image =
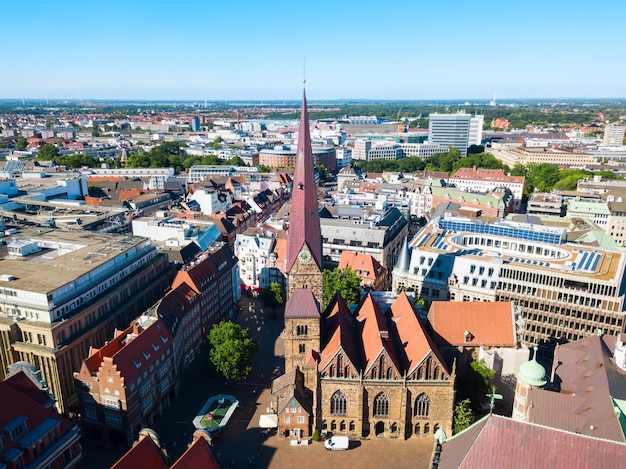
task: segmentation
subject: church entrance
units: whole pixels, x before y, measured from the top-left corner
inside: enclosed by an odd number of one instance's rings
[[[375,426],[375,436],[382,436],[384,432],[385,427],[384,422],[380,421],[378,421]]]

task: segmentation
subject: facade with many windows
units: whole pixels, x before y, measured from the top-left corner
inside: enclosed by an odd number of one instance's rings
[[[48,384],[62,413],[68,412],[76,402],[73,373],[80,368],[82,359],[88,355],[90,348],[103,346],[117,328],[124,327],[161,297],[171,280],[166,256],[158,252],[148,239],[139,237],[64,230],[25,230],[9,239],[8,244],[0,249],[3,271],[0,293],[0,378],[6,376],[9,364],[19,361],[26,361],[41,370],[42,377]]]
[[[444,215],[433,220],[415,237],[403,252],[393,272],[393,290],[414,290],[427,301],[447,300],[458,301],[510,301],[517,305],[525,325],[523,340],[526,344],[540,343],[546,346],[555,342],[576,340],[595,333],[599,329],[616,335],[624,330],[624,270],[626,266],[626,255],[613,243],[599,247],[592,232],[586,232],[584,237],[570,231],[567,225],[559,227],[508,221],[486,222],[479,220]],[[590,240],[591,245],[584,244],[586,239]]]
[[[117,432],[123,436],[129,445],[135,440],[141,428],[151,425],[175,395],[176,382],[176,365],[172,337],[163,322],[159,319],[142,315],[125,330],[119,332],[102,348],[93,350],[88,358],[84,360],[80,370],[76,375],[77,389],[82,417],[85,424],[109,432]]]

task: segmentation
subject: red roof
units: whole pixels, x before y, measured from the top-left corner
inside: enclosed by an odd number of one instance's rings
[[[507,176],[502,169],[489,169],[473,167],[474,168],[460,168],[449,178],[452,180],[456,179],[461,180],[469,180],[492,181],[500,182],[504,185],[513,183],[514,184],[524,184],[524,176]]]
[[[161,449],[160,450],[150,436],[144,437],[131,448],[110,468],[113,469],[137,469],[141,468],[150,469],[169,469]]]
[[[319,365],[319,370],[322,371],[334,358],[338,353],[342,353],[351,364],[356,374],[360,371],[360,364],[359,349],[356,342],[356,336],[350,311],[342,297],[337,295],[335,302],[331,305],[328,316],[328,329],[327,336],[330,337],[321,354],[321,359]]]
[[[390,310],[390,314],[395,326],[405,354],[407,375],[411,373],[432,353],[434,358],[444,370],[449,373],[445,362],[433,340],[425,330],[414,309],[409,298],[405,292],[401,292],[391,306]]]
[[[431,304],[428,318],[434,330],[443,342],[455,346],[505,346],[514,347],[517,343],[515,329],[513,306],[511,302],[470,302],[448,301],[436,301]],[[469,342],[464,336],[467,330],[471,334]]]
[[[303,91],[296,160],[292,190],[292,197],[288,238],[288,250],[286,272],[290,271],[301,249],[306,245],[319,269],[322,270],[322,240],[317,199],[317,189],[315,183],[313,161],[310,137],[309,122],[305,92]]]
[[[48,393],[39,388],[27,374],[20,370],[19,372],[9,377],[5,381],[6,384],[12,387],[30,398],[34,401],[43,406],[49,406],[53,401]]]
[[[368,254],[346,251],[344,251],[341,256],[338,267],[338,269],[344,269],[348,267],[355,271],[362,280],[363,284],[375,287],[377,279],[384,275],[385,269],[374,257]]]
[[[48,420],[54,420],[58,421],[58,435],[63,435],[72,425],[70,422],[50,408],[44,407],[8,383],[0,381],[0,401],[1,405],[0,418],[0,429],[3,429],[19,418],[26,418],[27,428],[29,432],[33,431],[38,426]],[[18,446],[20,440],[15,441],[5,435],[2,441],[3,445],[0,448],[0,461],[2,461],[4,453]]]
[[[624,460],[626,456],[626,444],[593,438],[528,423],[516,421],[500,416],[494,415],[485,417],[464,431],[444,442],[438,469],[532,469],[541,468],[562,469],[585,468],[613,468],[624,467]]]
[[[197,438],[187,449],[171,467],[171,469],[220,469],[211,451],[207,442],[204,438]]]
[[[94,349],[89,357],[83,362],[91,373],[96,373],[105,359],[110,359],[126,383],[130,383],[140,374],[148,369],[165,351],[171,347],[171,334],[160,319],[158,319],[145,329],[138,327],[135,322],[125,330],[117,333],[115,337],[106,345],[100,349]],[[136,337],[128,341],[132,336],[136,333]]]
[[[320,318],[319,310],[319,306],[311,290],[309,289],[295,289],[289,298],[285,306],[284,318]]]
[[[377,359],[383,354],[387,356],[395,366],[397,373],[402,374],[402,367],[395,350],[392,338],[388,327],[378,305],[371,295],[367,294],[360,306],[358,310],[357,320],[361,322],[362,326],[361,333],[364,356],[363,367],[363,372],[367,373],[371,367],[377,364]]]

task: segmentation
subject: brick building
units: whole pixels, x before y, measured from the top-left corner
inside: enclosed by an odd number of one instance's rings
[[[406,294],[396,295],[367,293],[353,313],[339,295],[322,314],[322,241],[313,174],[313,160],[311,155],[306,98],[303,94],[297,157],[295,168],[286,264],[288,301],[285,308],[285,374],[273,382],[273,406],[279,415],[278,430],[287,436],[306,437],[316,429],[358,437],[378,436],[406,438],[413,435],[431,435],[439,429],[451,434],[455,373],[448,368]],[[298,427],[294,427],[291,418],[296,416]]]
[[[59,411],[66,414],[77,403],[73,375],[89,352],[90,347],[102,347],[111,337],[115,329],[125,327],[160,298],[171,281],[171,272],[165,255],[158,252],[148,239],[92,232],[87,233],[62,230],[25,229],[0,248],[4,276],[0,293],[0,378],[4,378],[11,364],[20,361],[28,362],[38,368],[56,400]]]
[[[0,383],[0,400],[1,404],[0,419],[0,466],[4,469],[40,468],[61,469],[71,469],[82,465],[79,428],[50,408],[50,397],[38,388],[24,372],[21,371]]]
[[[113,339],[100,349],[92,349],[90,356],[84,360],[80,370],[76,375],[77,387],[82,418],[86,424],[108,432],[120,432],[129,445],[135,440],[140,429],[151,424],[175,395],[176,381],[176,373],[172,337],[161,320],[146,316],[141,316],[123,331],[117,331]]]

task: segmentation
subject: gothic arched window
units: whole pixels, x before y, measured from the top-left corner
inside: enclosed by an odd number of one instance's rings
[[[415,400],[414,409],[414,417],[427,418],[429,417],[430,399],[425,393],[421,393]]]
[[[387,396],[383,391],[375,397],[374,402],[374,416],[388,416],[389,412],[389,401]]]
[[[346,415],[347,401],[345,396],[342,391],[338,390],[331,396],[330,405],[330,413],[333,415]]]

